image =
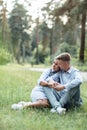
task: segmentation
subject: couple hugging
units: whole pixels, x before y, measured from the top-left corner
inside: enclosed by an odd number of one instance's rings
[[[69,53],[65,52],[66,53],[62,53],[55,58],[54,60],[51,68],[45,70],[41,75],[38,81],[36,86],[33,88],[30,97],[31,95],[31,102],[24,102],[22,101],[16,104],[14,104],[10,107],[13,109],[17,109],[15,110],[31,107],[51,107],[51,112],[53,113],[55,112],[59,114],[65,114],[67,109],[68,109],[72,106],[80,106],[82,104],[82,100],[80,96],[80,86],[82,82],[82,78],[80,74],[79,70],[73,67],[70,62],[71,60],[71,55]]]

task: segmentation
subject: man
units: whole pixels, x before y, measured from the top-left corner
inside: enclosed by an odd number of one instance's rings
[[[71,57],[69,53],[61,53],[60,55],[55,58],[58,59],[59,66],[61,70],[60,72],[51,77],[54,81],[60,81],[60,83],[56,84],[43,87],[44,90],[47,97],[51,104],[53,108],[52,107],[51,112],[57,112],[59,114],[65,113],[66,112],[65,105],[79,105],[81,97],[80,99],[80,86],[82,82],[82,80],[81,76],[79,72],[80,71],[70,65],[70,63]],[[48,77],[47,81],[50,82],[50,78],[49,79]]]
[[[49,84],[46,80],[48,78],[53,75],[59,71],[60,71],[59,64],[58,65],[58,60],[55,58],[54,60],[51,68],[45,70],[41,75],[38,81],[37,86],[35,86],[32,90],[31,94],[30,94],[32,102],[26,102],[22,101],[17,104],[14,104],[10,107],[13,109],[17,109],[15,110],[22,109],[28,107],[49,107],[50,104],[47,98],[46,94],[45,94],[42,86],[48,86],[48,83],[51,87],[52,84],[51,83]]]

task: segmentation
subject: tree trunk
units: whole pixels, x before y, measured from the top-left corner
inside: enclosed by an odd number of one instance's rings
[[[50,64],[52,61],[52,56],[53,52],[52,54],[53,45],[52,47],[53,41],[53,27],[50,31]]]
[[[84,57],[85,43],[85,31],[86,17],[86,13],[85,11],[82,15],[82,21],[81,26],[82,24],[81,31],[81,43],[80,50],[79,61],[83,62],[84,64]]]
[[[21,44],[20,39],[19,39],[15,40],[15,41],[13,45],[13,48],[14,56],[18,64],[20,64],[20,42]]]
[[[25,63],[25,44],[22,44],[22,51],[23,63]]]

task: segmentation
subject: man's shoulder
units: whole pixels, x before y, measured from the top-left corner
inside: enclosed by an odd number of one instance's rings
[[[79,71],[79,69],[73,66],[71,66],[71,69],[77,71]]]
[[[70,73],[75,72],[79,72],[79,69],[75,68],[77,67],[71,66],[69,70]]]

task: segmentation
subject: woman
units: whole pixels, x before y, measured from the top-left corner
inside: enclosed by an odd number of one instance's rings
[[[31,96],[31,101],[33,102],[19,102],[18,104],[14,104],[10,107],[13,109],[20,109],[30,107],[49,107],[50,105],[49,100],[48,102],[47,96],[46,96],[44,91],[43,88],[43,87],[48,86],[52,83],[47,82],[46,79],[56,73],[60,70],[59,67],[58,60],[56,59],[55,58],[51,68],[45,70],[41,75],[39,79],[36,87],[34,88],[33,89],[30,96]]]

